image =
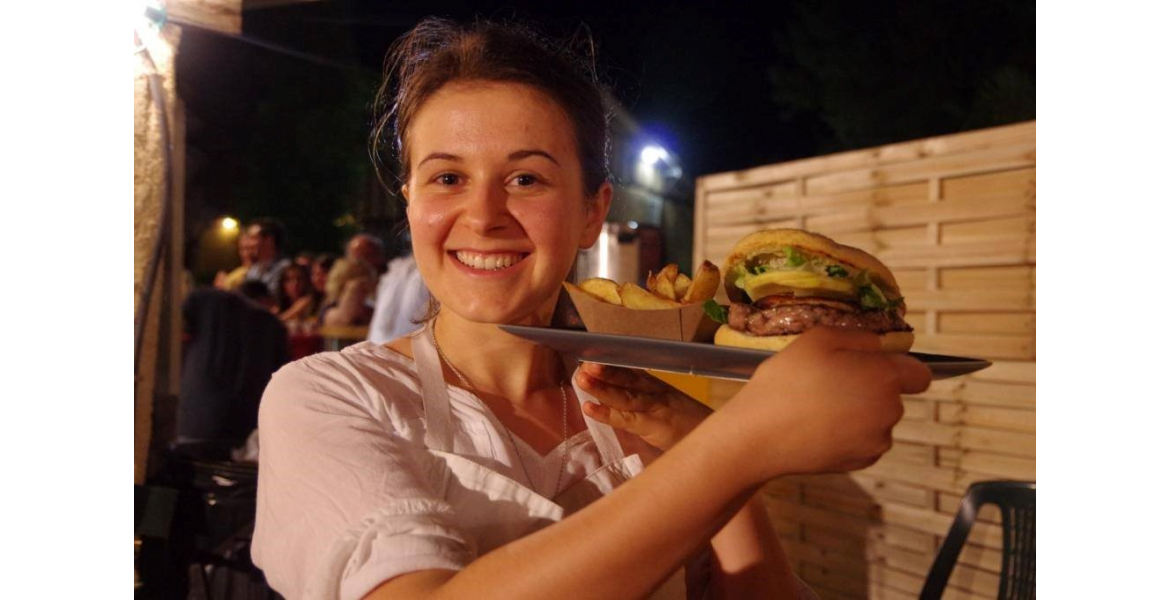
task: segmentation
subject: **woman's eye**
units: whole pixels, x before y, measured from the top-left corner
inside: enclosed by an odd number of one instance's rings
[[[440,175],[436,179],[436,181],[441,184],[447,186],[451,186],[459,184],[459,179],[458,175],[451,173],[445,173]]]
[[[516,184],[525,187],[529,186],[534,185],[539,181],[534,175],[528,174],[523,174],[517,176],[514,180]]]

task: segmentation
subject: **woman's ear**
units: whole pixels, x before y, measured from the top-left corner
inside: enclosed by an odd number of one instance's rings
[[[403,198],[408,205],[410,201],[407,192],[408,189],[407,185],[403,184],[400,190],[400,192]]]
[[[602,184],[597,193],[587,206],[586,221],[579,243],[580,249],[586,249],[591,247],[596,243],[606,219],[613,197],[613,185],[607,181]]]

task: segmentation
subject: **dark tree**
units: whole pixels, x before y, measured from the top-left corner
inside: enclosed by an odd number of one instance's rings
[[[878,0],[869,2],[830,2],[804,1],[793,3],[790,17],[774,39],[780,57],[770,71],[774,99],[785,122],[801,124],[802,133],[815,139],[817,153],[826,153],[1035,119],[1035,3],[1002,0],[972,2],[948,0],[918,1]]]

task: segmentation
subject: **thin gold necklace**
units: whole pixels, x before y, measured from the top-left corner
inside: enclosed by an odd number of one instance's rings
[[[555,489],[551,497],[557,497],[567,465],[568,447],[568,437],[567,411],[568,402],[563,380],[558,387],[562,396],[562,415],[563,441],[561,445],[561,464]],[[457,376],[470,393],[486,405],[476,392],[474,387],[468,380],[451,362],[442,350],[437,340],[433,322],[431,328],[431,336],[437,352],[443,361]],[[502,426],[513,447],[525,477],[529,484],[530,489],[536,491],[536,486],[527,470],[525,462],[511,431],[507,427]]]

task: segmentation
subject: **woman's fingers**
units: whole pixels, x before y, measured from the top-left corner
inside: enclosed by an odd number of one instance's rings
[[[644,429],[640,419],[641,415],[637,412],[620,410],[606,405],[589,402],[584,402],[583,411],[586,416],[595,420],[619,429],[625,430],[638,435],[642,434]]]
[[[627,387],[641,392],[652,393],[663,393],[674,390],[664,382],[640,370],[618,367],[587,362],[581,364],[580,371],[592,377],[620,387]]]
[[[848,350],[872,352],[877,352],[881,350],[881,344],[880,337],[874,333],[865,330],[841,327],[822,327],[813,328],[801,336],[797,343],[801,342],[819,344],[830,350]]]
[[[644,397],[642,392],[623,385],[618,385],[602,379],[597,378],[584,371],[579,371],[576,377],[577,384],[608,406],[627,411],[642,411],[650,409],[655,403]]]
[[[893,368],[897,371],[902,393],[913,394],[925,391],[929,386],[932,380],[932,374],[930,370],[923,362],[904,354],[888,354],[887,358]]]

